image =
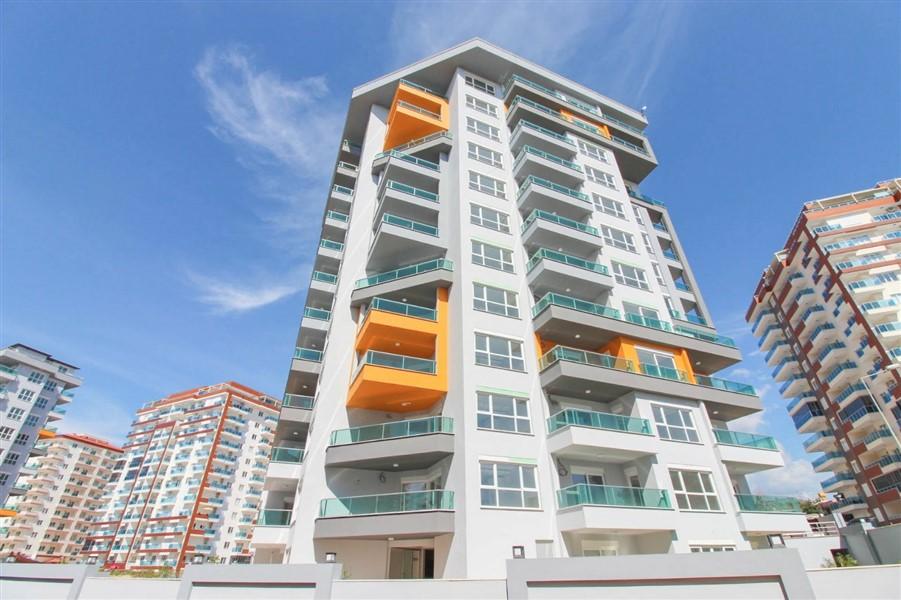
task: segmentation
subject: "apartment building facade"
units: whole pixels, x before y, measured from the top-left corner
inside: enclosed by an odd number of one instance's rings
[[[808,529],[796,500],[753,495],[746,475],[784,465],[773,438],[728,429],[730,421],[762,410],[753,387],[713,376],[741,359],[733,341],[717,333],[665,205],[639,192],[639,184],[656,165],[643,114],[481,40],[473,40],[354,89],[324,215],[320,241],[287,384],[276,445],[293,444],[298,461],[271,462],[263,506],[254,535],[254,563],[341,562],[347,578],[502,578],[507,558],[716,551],[767,547],[773,534]]]
[[[66,411],[66,406],[72,399],[72,391],[82,383],[77,374],[78,368],[39,350],[17,343],[0,350],[0,461],[0,517],[11,517],[15,512],[6,505],[9,497],[24,494],[25,488],[17,484],[20,473],[30,458],[44,454],[44,450],[36,446],[37,441],[53,438],[56,426],[47,424],[61,419]]]
[[[106,509],[95,523],[83,550],[83,557],[112,567],[134,569],[167,567],[178,569],[191,562],[248,562],[250,555],[249,543],[261,497],[279,410],[279,401],[234,381],[177,393],[148,404],[138,410],[125,446],[122,476],[107,489],[103,499]]]
[[[40,561],[65,561],[78,559],[87,535],[104,510],[103,496],[107,486],[118,478],[122,465],[122,449],[100,439],[85,435],[68,433],[37,442],[42,455],[31,458],[27,466],[29,473],[21,475],[17,485],[24,486],[24,494],[13,498],[16,515],[10,519],[0,540],[0,556],[17,555]]]
[[[901,218],[901,179],[882,182],[877,187],[806,203],[785,244],[762,275],[746,316],[784,397],[789,399],[787,408],[799,432],[809,435],[803,443],[808,452],[818,453],[812,462],[817,472],[833,474],[822,482],[823,491],[836,494],[838,511],[848,520],[869,516],[880,524],[901,523],[901,445],[899,439],[901,384]]]

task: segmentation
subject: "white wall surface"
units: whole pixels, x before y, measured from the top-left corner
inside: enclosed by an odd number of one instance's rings
[[[901,598],[901,566],[897,565],[873,566],[809,570],[807,574],[814,591],[817,600],[837,600],[894,599]]]

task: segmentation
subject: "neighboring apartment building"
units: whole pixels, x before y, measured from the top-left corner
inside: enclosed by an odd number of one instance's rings
[[[767,547],[778,533],[809,529],[795,499],[754,496],[745,476],[784,464],[773,438],[729,429],[731,421],[763,410],[752,386],[713,376],[741,359],[733,341],[717,333],[681,246],[667,207],[639,192],[638,185],[656,165],[641,113],[481,40],[473,40],[358,87],[353,92],[324,215],[315,264],[286,389],[276,446],[290,446],[295,454],[270,464],[266,497],[254,535],[254,562],[340,562],[349,578],[502,578],[507,558],[716,551]]]
[[[123,449],[125,462],[122,476],[104,495],[105,512],[95,524],[83,551],[85,555],[114,568],[180,568],[191,562],[248,562],[250,555],[249,544],[260,501],[280,404],[277,400],[234,381],[174,394],[146,405],[138,411]]]
[[[9,496],[24,493],[24,488],[16,484],[20,472],[30,457],[42,455],[43,451],[35,447],[37,440],[51,438],[56,428],[47,426],[47,422],[61,419],[66,410],[64,405],[72,401],[72,390],[82,383],[76,374],[79,368],[63,362],[42,351],[17,343],[0,350],[0,442],[0,517],[12,516],[13,512],[5,506]]]
[[[880,524],[901,523],[901,406],[901,370],[901,198],[901,179],[894,179],[869,189],[806,203],[785,244],[762,275],[746,316],[784,397],[791,398],[787,408],[799,432],[811,435],[803,442],[807,451],[821,453],[812,463],[817,471],[834,473],[822,483],[824,491],[839,494],[836,509],[848,519],[871,516]]]
[[[37,446],[44,454],[31,459],[28,464],[30,475],[21,475],[18,484],[24,487],[25,493],[14,500],[16,513],[0,541],[0,556],[15,554],[42,561],[74,560],[78,558],[90,529],[105,509],[103,495],[107,485],[118,477],[122,464],[122,449],[100,439],[80,434],[62,434],[45,441],[40,441]]]

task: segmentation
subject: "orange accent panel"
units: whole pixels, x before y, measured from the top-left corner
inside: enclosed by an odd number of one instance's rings
[[[448,131],[450,124],[449,110],[447,101],[443,98],[418,89],[401,82],[396,91],[388,117],[385,141],[383,150],[387,150],[416,139],[441,131]],[[420,112],[417,108],[422,109],[433,115]]]
[[[55,432],[47,429],[40,429],[38,433],[38,439],[50,439],[56,436]]]
[[[687,351],[681,348],[676,348],[644,342],[622,337],[616,337],[605,346],[598,350],[598,352],[610,354],[614,356],[632,361],[633,365],[638,368],[640,363],[637,352],[636,347],[646,348],[672,354],[677,369],[686,373],[690,383],[696,383],[691,361]]]
[[[424,358],[431,358],[435,353],[435,345],[440,327],[437,322],[379,310],[370,310],[366,316],[363,326],[357,336],[356,351],[360,353],[370,350],[374,350]]]
[[[349,390],[347,404],[348,408],[358,408],[396,412],[408,412],[425,410],[443,398],[448,388],[447,365],[449,320],[448,289],[440,287],[437,291],[437,323],[423,322],[433,325],[435,338],[433,352],[436,365],[436,374],[430,374],[373,365],[364,365],[357,374]],[[391,317],[395,316],[417,322],[422,320],[386,313]],[[410,335],[407,330],[394,328],[394,332],[400,332],[404,335]],[[367,320],[375,313],[380,311],[373,311],[367,316]],[[363,336],[362,330],[358,342],[358,347]],[[373,333],[370,339],[377,339]],[[397,350],[392,345],[391,351]],[[383,338],[390,342],[391,338]],[[378,328],[372,330],[377,333]]]
[[[560,112],[561,117],[568,121],[572,122],[575,120],[588,124],[598,129],[603,136],[610,139],[611,135],[609,129],[606,125],[597,123],[579,116],[577,116],[562,108]]]
[[[11,509],[5,508],[0,508],[0,518],[7,518],[14,517],[17,515],[17,511]]]

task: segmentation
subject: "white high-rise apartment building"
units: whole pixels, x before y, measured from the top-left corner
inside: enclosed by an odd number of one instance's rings
[[[30,474],[21,476],[18,483],[24,487],[25,493],[16,499],[16,513],[0,540],[0,556],[14,554],[41,561],[74,560],[78,558],[90,530],[104,510],[103,495],[106,488],[119,474],[117,467],[121,468],[122,449],[95,437],[69,433],[38,442],[42,455],[32,458],[28,465]]]
[[[52,438],[55,428],[46,424],[61,419],[65,411],[64,405],[72,400],[72,390],[82,384],[76,374],[79,369],[39,350],[17,343],[0,350],[0,517],[10,517],[15,512],[4,506],[9,496],[23,493],[25,488],[15,484],[21,470],[30,457],[40,455],[44,452],[34,447],[37,440]]]
[[[762,410],[753,387],[713,376],[741,359],[734,343],[716,332],[665,205],[639,192],[638,185],[656,165],[641,113],[483,41],[473,40],[355,88],[351,98],[275,444],[296,448],[296,460],[271,462],[263,508],[254,535],[254,562],[341,562],[347,578],[503,578],[507,558],[715,551],[767,547],[780,532],[808,530],[796,499],[753,495],[747,474],[784,465],[773,438],[730,430],[730,421]]]
[[[111,568],[135,569],[168,567],[179,569],[192,562],[248,562],[250,557],[249,543],[262,495],[265,475],[277,422],[280,402],[234,381],[177,393],[146,405],[138,411],[126,444],[122,476],[104,494],[106,511],[95,524],[84,550],[85,557],[94,557]]]

